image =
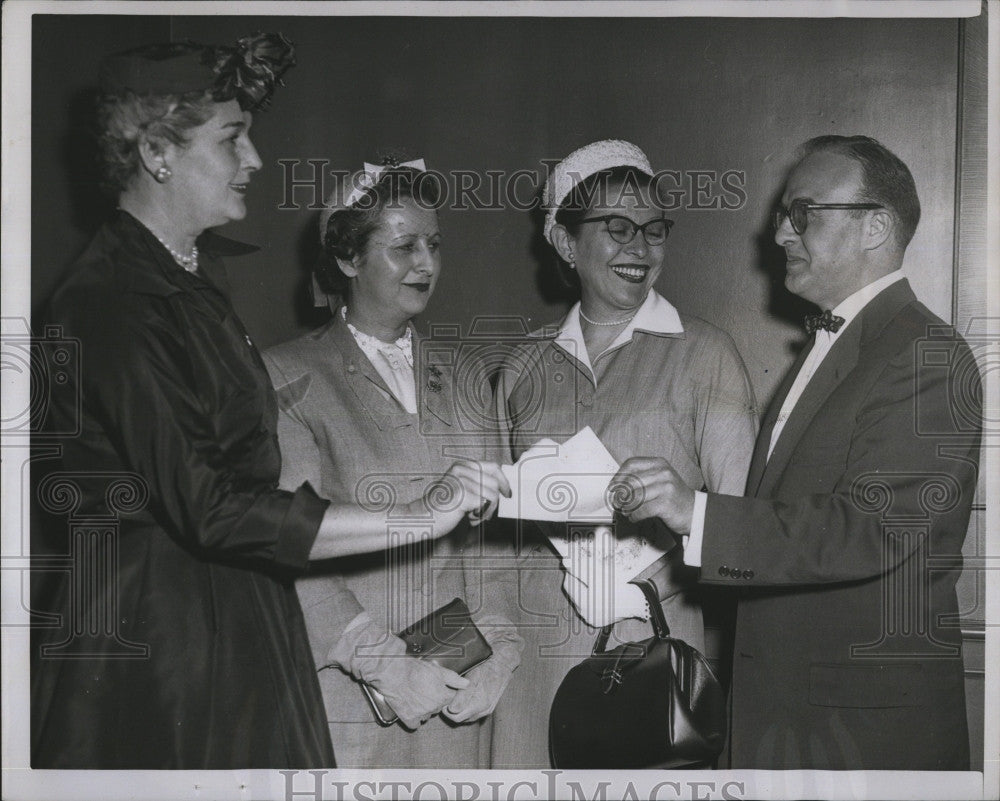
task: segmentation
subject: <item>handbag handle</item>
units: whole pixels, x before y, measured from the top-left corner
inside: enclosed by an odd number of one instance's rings
[[[661,640],[670,638],[670,630],[663,612],[655,577],[633,579],[629,583],[639,587],[645,596],[650,613],[650,621],[655,635]],[[614,626],[614,623],[602,627],[596,638],[592,652],[592,656],[599,656],[605,652],[607,644]]]

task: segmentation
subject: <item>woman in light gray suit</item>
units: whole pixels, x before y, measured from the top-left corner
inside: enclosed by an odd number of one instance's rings
[[[398,510],[459,458],[476,459],[485,456],[487,439],[458,421],[449,365],[423,364],[411,318],[422,312],[435,288],[441,269],[436,185],[420,163],[365,165],[320,216],[326,264],[316,271],[316,283],[328,295],[332,318],[326,325],[298,339],[270,349],[263,355],[280,402],[278,433],[282,459],[281,485],[298,486],[308,480],[321,496],[386,511],[386,547],[384,552],[329,561],[327,570],[317,570],[297,583],[340,767],[489,767],[491,723],[489,717],[520,659],[521,641],[510,622],[511,610],[482,609],[480,601],[491,574],[476,567],[476,557],[490,554],[475,529],[465,524],[437,542],[415,542],[415,522],[399,518]],[[433,663],[404,657],[404,642],[393,634],[456,597],[465,598],[494,655],[463,677]],[[358,683],[362,679],[381,691],[401,721],[385,727],[377,722]]]

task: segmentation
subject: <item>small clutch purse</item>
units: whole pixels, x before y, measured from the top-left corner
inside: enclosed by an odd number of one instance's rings
[[[420,659],[430,660],[461,675],[492,656],[492,649],[473,621],[466,603],[458,597],[396,634],[406,642],[407,655]],[[361,686],[369,701],[379,723],[385,726],[395,723],[398,718],[380,691],[362,681]]]

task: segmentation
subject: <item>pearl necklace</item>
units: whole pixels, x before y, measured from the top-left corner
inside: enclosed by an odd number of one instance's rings
[[[195,272],[198,268],[198,261],[199,253],[197,245],[193,245],[190,254],[186,255],[180,253],[169,246],[161,237],[154,233],[154,235],[157,239],[168,251],[178,265],[189,272]]]
[[[620,325],[630,322],[638,313],[638,309],[630,315],[615,321],[604,322],[593,320],[584,313],[581,306],[578,312],[581,318],[592,325],[597,326],[608,327]]]

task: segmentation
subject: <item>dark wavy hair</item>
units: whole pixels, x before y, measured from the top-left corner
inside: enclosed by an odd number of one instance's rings
[[[920,218],[921,210],[913,177],[905,163],[875,139],[865,136],[822,135],[809,140],[802,147],[803,157],[819,152],[832,152],[849,158],[859,163],[862,170],[862,185],[860,201],[877,203],[891,212],[896,221],[895,238],[897,245],[904,250],[912,238]]]
[[[349,279],[340,269],[338,259],[348,261],[365,252],[372,234],[381,222],[384,210],[396,207],[403,201],[411,198],[420,208],[437,209],[442,196],[441,187],[435,175],[408,167],[393,167],[383,171],[374,185],[366,190],[356,203],[349,208],[336,210],[328,219],[323,234],[324,257],[315,268],[317,283],[324,292],[345,297]]]

